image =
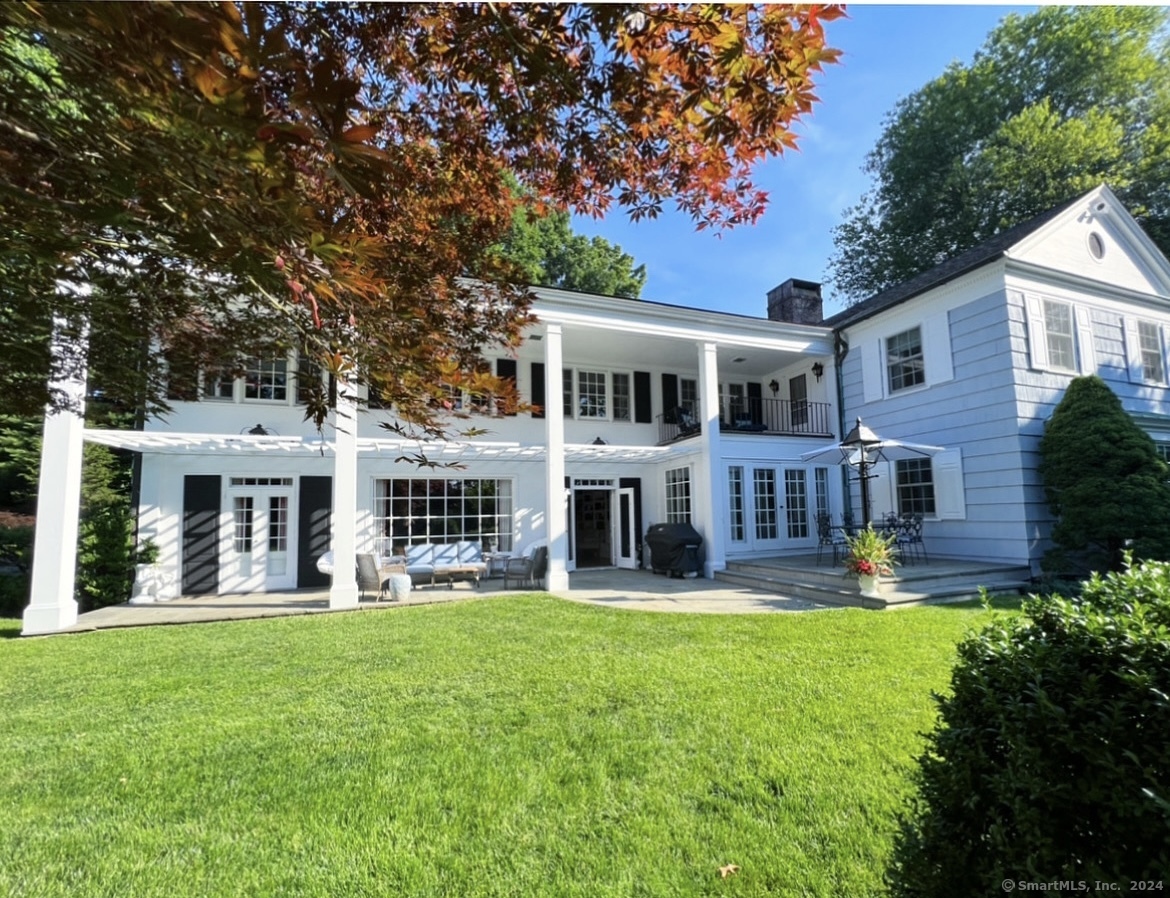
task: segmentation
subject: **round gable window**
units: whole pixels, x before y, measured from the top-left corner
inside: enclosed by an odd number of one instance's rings
[[[1090,253],[1094,259],[1100,260],[1104,257],[1106,248],[1105,243],[1102,237],[1099,233],[1094,231],[1089,234],[1088,241],[1088,245]]]

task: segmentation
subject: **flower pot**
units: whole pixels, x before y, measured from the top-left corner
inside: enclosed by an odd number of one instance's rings
[[[880,577],[873,575],[859,574],[858,576],[861,594],[864,596],[876,596],[880,595],[881,589]]]
[[[391,574],[388,579],[389,581],[389,591],[391,601],[404,601],[408,599],[412,586],[411,577],[407,574]]]

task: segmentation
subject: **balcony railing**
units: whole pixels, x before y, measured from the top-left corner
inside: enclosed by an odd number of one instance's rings
[[[756,433],[768,435],[803,435],[829,438],[833,435],[830,404],[800,400],[735,397],[723,396],[720,405],[720,428],[722,432],[739,433]],[[701,434],[701,423],[696,409],[689,404],[683,404],[657,417],[659,445]]]

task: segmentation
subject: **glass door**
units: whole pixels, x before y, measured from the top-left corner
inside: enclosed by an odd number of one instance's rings
[[[296,588],[296,565],[290,551],[291,489],[253,488],[243,490],[232,488],[226,505],[227,513],[221,538],[222,575],[220,591],[226,593],[260,592]]]

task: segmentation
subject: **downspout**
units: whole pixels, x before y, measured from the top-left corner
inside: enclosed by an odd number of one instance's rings
[[[843,363],[849,352],[849,344],[840,330],[834,330],[834,354],[835,376],[838,412],[838,439],[842,440],[846,432],[845,425],[844,395],[843,380]],[[849,485],[849,465],[841,465],[841,472],[845,514],[852,515],[851,491]]]

